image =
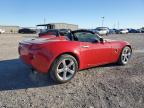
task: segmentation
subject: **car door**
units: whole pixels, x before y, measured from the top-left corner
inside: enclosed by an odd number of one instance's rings
[[[112,61],[112,50],[111,43],[109,42],[99,42],[95,43],[87,42],[81,42],[81,51],[83,54],[82,53],[83,59],[83,61],[85,65],[85,67],[90,67],[104,64],[109,63]]]
[[[79,41],[80,42],[80,46],[81,54],[80,52],[81,62],[82,68],[86,68],[94,66],[103,64],[110,63],[112,59],[112,50],[111,43],[107,41],[103,41],[103,39],[96,34],[90,31],[84,31],[83,30],[73,33],[75,38],[76,38],[75,41]]]

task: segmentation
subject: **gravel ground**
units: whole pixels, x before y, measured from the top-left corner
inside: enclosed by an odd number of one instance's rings
[[[17,51],[18,41],[28,37],[27,35],[21,35],[17,34],[9,35],[2,35],[1,33],[0,38],[0,97],[0,107],[5,108],[26,108],[30,107],[35,108],[45,108],[43,107],[52,108],[68,108],[66,107],[75,108],[143,108],[144,104],[144,34],[138,34],[116,35],[112,35],[106,36],[104,38],[121,40],[125,40],[131,43],[133,48],[133,55],[131,60],[129,64],[125,66],[118,66],[114,64],[107,65],[85,70],[78,72],[74,79],[68,83],[62,84],[56,84],[50,80],[48,76],[41,74],[36,74],[32,73],[30,69],[26,66],[19,60]],[[30,37],[34,37],[31,34]]]

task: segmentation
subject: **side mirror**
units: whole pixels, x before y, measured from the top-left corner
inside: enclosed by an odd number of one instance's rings
[[[104,39],[102,38],[100,38],[100,42],[103,43],[104,43]]]

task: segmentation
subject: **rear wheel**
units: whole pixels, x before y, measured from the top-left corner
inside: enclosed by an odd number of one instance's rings
[[[118,64],[122,65],[126,65],[131,57],[132,53],[132,51],[130,47],[126,46],[127,47],[124,47],[119,58],[118,63]]]
[[[63,54],[65,55],[62,55],[56,59],[52,65],[51,69],[50,70],[50,75],[53,80],[59,83],[65,83],[71,80],[75,75],[78,69],[78,65],[77,60],[72,56],[67,54]]]

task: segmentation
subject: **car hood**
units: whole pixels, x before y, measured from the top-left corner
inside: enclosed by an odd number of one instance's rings
[[[103,40],[107,42],[111,42],[116,43],[114,42],[118,43],[122,43],[126,45],[130,45],[130,43],[126,41],[118,40],[105,39]]]
[[[113,42],[118,40],[105,39],[103,39],[107,42]]]

